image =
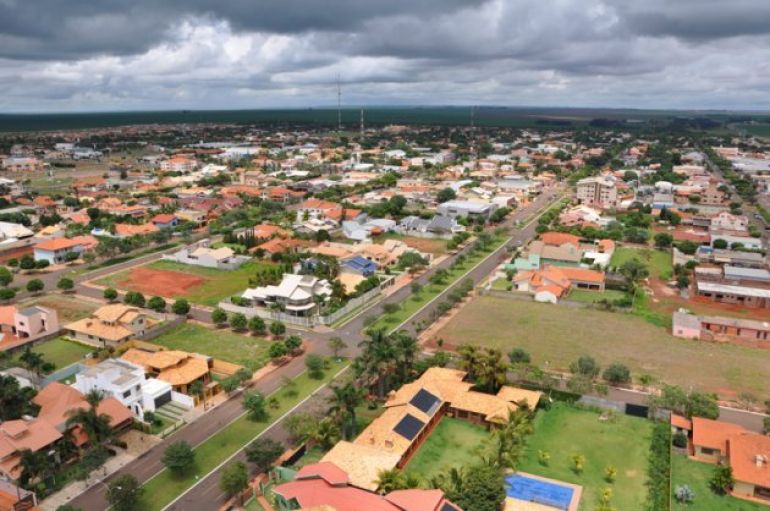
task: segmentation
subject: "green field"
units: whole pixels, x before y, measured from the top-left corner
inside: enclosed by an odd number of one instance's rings
[[[211,306],[216,306],[220,301],[233,295],[239,294],[249,286],[249,277],[254,276],[259,269],[271,266],[273,264],[251,261],[246,263],[236,270],[222,270],[178,263],[171,261],[157,261],[145,266],[150,269],[175,272],[202,277],[204,280],[201,284],[187,290],[186,294],[176,297],[186,299],[193,303]],[[132,270],[130,269],[115,274],[109,275],[96,281],[97,284],[108,287],[121,288],[121,283],[127,280]]]
[[[643,511],[646,497],[647,462],[651,438],[652,422],[619,414],[607,420],[602,420],[597,412],[579,409],[563,403],[555,403],[550,410],[542,410],[538,412],[534,422],[534,433],[529,436],[526,454],[519,468],[521,471],[583,486],[580,510],[591,511],[596,509],[599,496],[603,488],[611,488],[613,492],[612,503],[615,509],[626,511]],[[572,455],[583,455],[586,460],[583,472],[578,474],[573,471]],[[618,471],[614,483],[605,481],[605,469],[611,465]],[[538,455],[539,451],[550,453],[550,459],[546,464],[540,463]]]
[[[221,360],[245,366],[253,370],[263,366],[269,359],[267,352],[271,342],[261,338],[238,334],[225,330],[216,330],[192,323],[185,323],[171,330],[152,340],[153,343],[172,349],[203,354]]]
[[[729,496],[721,496],[714,493],[709,487],[708,483],[714,471],[714,465],[691,460],[684,455],[672,454],[672,493],[681,485],[687,485],[695,492],[695,498],[689,505],[681,504],[672,498],[672,511],[767,511],[768,506],[739,499]]]
[[[672,255],[668,252],[655,249],[644,249],[625,247],[617,247],[614,252],[610,262],[610,267],[620,267],[627,261],[635,258],[647,265],[651,277],[658,278],[662,280],[669,280],[673,274]]]
[[[459,468],[466,465],[480,453],[489,434],[485,428],[462,420],[449,417],[444,417],[430,434],[427,439],[407,465],[406,472],[417,477],[423,481],[427,481],[432,477],[445,472],[454,467]]]
[[[766,383],[770,374],[770,350],[758,350],[724,343],[718,344],[675,338],[663,329],[631,314],[537,303],[501,297],[481,296],[470,302],[438,332],[437,337],[454,347],[466,343],[498,347],[507,352],[518,346],[530,352],[534,363],[550,369],[567,371],[570,363],[582,355],[592,355],[603,366],[619,360],[631,369],[634,379],[646,373],[672,384],[715,392],[725,397],[736,397],[742,392],[751,392],[762,400],[770,397],[770,392]]]
[[[234,453],[249,443],[264,431],[272,423],[333,378],[348,362],[333,362],[322,380],[311,379],[306,371],[293,380],[295,384],[292,389],[296,394],[291,393],[288,388],[284,387],[271,395],[278,399],[279,405],[277,409],[270,409],[270,418],[264,422],[255,422],[243,415],[206,440],[195,448],[195,466],[185,476],[176,476],[165,469],[144,485],[145,493],[140,509],[148,511],[160,511],[175,498],[187,490],[201,478],[205,476]]]
[[[55,364],[56,368],[60,369],[68,366],[83,359],[86,354],[93,352],[95,348],[74,342],[61,337],[58,337],[35,345],[31,350],[42,355],[45,361]],[[13,360],[18,361],[21,351]]]
[[[566,299],[572,301],[588,303],[592,303],[604,300],[612,301],[624,298],[627,294],[625,292],[616,290],[607,290],[600,292],[577,289],[572,289]]]

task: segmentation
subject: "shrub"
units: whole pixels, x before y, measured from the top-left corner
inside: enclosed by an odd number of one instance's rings
[[[227,314],[222,308],[217,308],[212,311],[211,317],[213,322],[217,326],[224,326],[227,322],[228,318]]]
[[[695,496],[695,492],[687,485],[678,485],[675,489],[675,497],[678,502],[682,504],[689,504],[694,500]]]
[[[188,301],[184,299],[178,299],[173,303],[172,308],[172,313],[183,316],[188,314],[190,310],[190,305]]]
[[[166,302],[163,298],[158,296],[153,296],[147,303],[148,307],[156,312],[161,312],[165,311],[166,307]]]
[[[648,470],[648,479],[647,483],[648,491],[646,509],[658,511],[665,511],[670,509],[670,493],[671,437],[670,425],[666,423],[657,423],[654,427],[651,442]]]
[[[109,301],[112,301],[116,300],[118,296],[118,292],[115,289],[111,288],[106,288],[103,293],[104,300],[105,299]]]
[[[677,431],[672,437],[672,441],[673,445],[679,448],[683,448],[687,447],[687,435],[680,431]]]
[[[602,374],[602,378],[607,381],[614,384],[629,383],[631,380],[630,370],[623,364],[616,362],[607,367]]]

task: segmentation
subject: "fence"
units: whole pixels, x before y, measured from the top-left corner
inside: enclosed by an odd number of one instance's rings
[[[154,339],[167,332],[175,328],[186,321],[186,318],[182,316],[165,315],[165,321],[160,325],[152,328],[140,336],[136,336],[137,339],[148,341]],[[168,317],[173,317],[169,321]]]
[[[351,299],[341,308],[327,315],[322,316],[318,315],[306,317],[290,315],[280,311],[276,311],[260,307],[249,307],[239,306],[227,301],[222,301],[218,304],[219,308],[231,313],[241,313],[248,318],[258,316],[265,320],[278,321],[291,325],[309,328],[319,325],[331,325],[361,307],[371,302],[382,293],[383,288],[392,286],[395,279],[391,276],[375,288],[358,297]]]
[[[76,363],[70,365],[53,372],[46,376],[43,380],[43,387],[53,382],[61,381],[61,380],[72,377],[82,371],[85,367],[81,364],[76,362]]]

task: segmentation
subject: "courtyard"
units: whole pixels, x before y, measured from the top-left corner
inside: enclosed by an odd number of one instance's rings
[[[480,454],[489,435],[485,428],[459,419],[444,416],[406,466],[405,470],[407,474],[413,475],[424,481],[428,481],[433,477],[447,472],[452,468],[460,468],[466,465]]]

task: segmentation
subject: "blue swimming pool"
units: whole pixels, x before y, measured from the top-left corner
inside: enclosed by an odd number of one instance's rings
[[[506,488],[508,496],[519,500],[541,504],[553,507],[560,510],[567,510],[571,502],[573,494],[573,489],[569,487],[560,485],[519,474],[506,476]]]

